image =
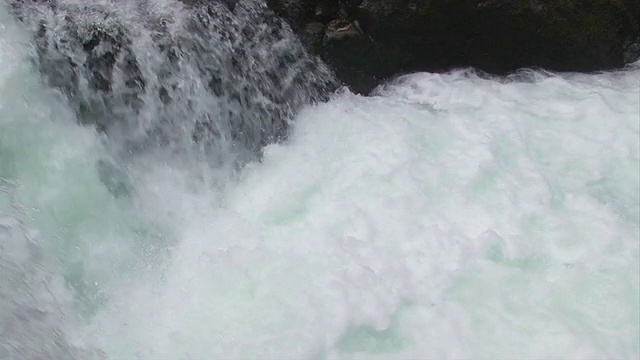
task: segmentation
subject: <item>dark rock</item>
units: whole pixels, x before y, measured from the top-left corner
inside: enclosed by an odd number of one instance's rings
[[[277,13],[289,20],[293,29],[300,33],[312,23],[316,34],[319,21],[324,26],[324,41],[305,41],[306,45],[333,66],[339,78],[357,92],[366,92],[379,82],[397,74],[419,71],[445,71],[454,68],[471,66],[493,74],[505,74],[524,67],[542,67],[550,70],[586,72],[617,68],[637,58],[640,17],[640,1],[630,0],[332,0],[331,5],[339,10],[325,11],[327,1],[289,0],[268,0]],[[336,23],[348,22],[355,31],[344,32],[344,27],[335,28]]]
[[[98,160],[96,166],[98,175],[101,181],[112,195],[118,198],[121,197],[130,197],[134,190],[125,172],[118,168],[116,164],[103,160]]]
[[[301,106],[322,99],[337,86],[328,68],[314,56],[310,56],[288,26],[261,2],[245,2],[234,0],[181,0],[163,7],[154,7],[152,0],[127,1],[119,0],[76,2],[65,0],[8,0],[17,18],[33,31],[37,56],[34,61],[49,85],[60,90],[75,110],[81,123],[92,125],[123,144],[123,153],[135,153],[154,147],[188,147],[195,142],[200,147],[232,146],[259,156],[263,145],[286,138],[290,118]],[[333,16],[330,5],[318,16],[328,18]],[[323,34],[323,26],[315,36]]]
[[[351,22],[347,20],[335,20],[327,24],[322,45],[323,52],[328,63],[334,70],[337,76],[343,81],[350,86],[353,91],[360,93],[365,93],[377,85],[377,77],[376,73],[380,71],[377,61],[379,58],[378,50],[372,40],[363,33],[359,26],[357,21]]]

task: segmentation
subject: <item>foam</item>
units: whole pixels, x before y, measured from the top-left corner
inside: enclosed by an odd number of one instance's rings
[[[66,343],[99,348],[105,358],[276,358],[379,359],[424,358],[636,358],[640,355],[639,266],[640,189],[639,88],[637,66],[621,72],[589,75],[526,72],[506,81],[480,77],[467,70],[440,75],[415,73],[380,89],[376,96],[365,98],[344,92],[325,103],[302,110],[288,142],[265,147],[263,162],[250,164],[229,180],[197,159],[171,158],[171,152],[144,155],[123,170],[132,188],[130,195],[115,199],[101,180],[98,165],[111,151],[93,129],[80,127],[60,96],[44,88],[28,64],[28,53],[15,27],[0,36],[0,173],[3,189],[0,219],[6,240],[18,241],[35,232],[45,261],[22,267],[39,269],[31,280],[50,279],[67,300],[44,330],[64,335]],[[26,351],[55,355],[60,348],[37,348],[38,328],[25,327]],[[12,305],[33,296],[49,305],[47,296],[28,287],[12,294]],[[12,261],[29,258],[20,246]],[[5,215],[15,205],[25,211]],[[0,308],[6,318],[6,298]]]
[[[628,79],[638,74],[633,70],[620,80],[611,75],[561,77],[545,75],[532,82],[497,82],[462,73],[443,75],[416,74],[405,78],[367,99],[344,92],[325,104],[307,108],[298,116],[295,130],[288,144],[267,146],[263,163],[249,164],[236,183],[221,194],[204,189],[180,202],[180,232],[164,281],[128,287],[102,315],[97,333],[104,350],[116,357],[145,357],[320,358],[584,358],[601,357],[632,358],[638,355],[638,158],[638,83]],[[182,193],[164,176],[166,206],[170,209]]]

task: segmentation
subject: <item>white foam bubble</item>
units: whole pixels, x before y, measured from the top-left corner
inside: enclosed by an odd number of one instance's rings
[[[166,176],[161,180],[166,196],[155,198],[154,207],[178,208],[176,234],[179,239],[163,281],[134,284],[112,295],[113,303],[100,316],[94,332],[104,350],[116,357],[209,358],[315,358],[585,358],[596,357],[635,358],[638,354],[638,206],[639,192],[638,85],[636,69],[623,76],[612,74],[559,77],[537,74],[537,82],[499,82],[459,73],[444,75],[416,74],[380,91],[369,99],[346,93],[325,104],[307,108],[299,115],[289,143],[267,146],[263,163],[248,165],[239,182],[221,195],[202,188],[190,193]]]

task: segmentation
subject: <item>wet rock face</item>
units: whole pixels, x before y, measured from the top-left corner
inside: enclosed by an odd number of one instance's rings
[[[63,93],[77,113],[80,122],[91,125],[126,144],[124,151],[135,152],[151,147],[181,147],[193,142],[200,144],[218,144],[222,142],[257,154],[265,144],[285,138],[292,115],[302,106],[321,99],[337,86],[328,68],[314,56],[309,56],[289,27],[260,1],[214,0],[85,1],[69,0],[9,0],[16,17],[32,30],[35,41],[36,64],[49,84]]]
[[[288,20],[297,32],[308,36],[311,27],[313,36],[306,44],[334,67],[338,76],[356,91],[366,92],[382,80],[397,74],[416,71],[441,71],[457,67],[472,66],[491,73],[502,74],[524,67],[542,67],[552,70],[585,72],[620,67],[637,56],[633,43],[638,40],[640,17],[640,2],[633,0],[348,0],[319,1],[270,0],[269,4],[276,12]]]

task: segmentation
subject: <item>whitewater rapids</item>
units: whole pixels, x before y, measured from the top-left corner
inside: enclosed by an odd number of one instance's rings
[[[29,40],[0,6],[0,262],[0,358],[17,359],[23,356],[129,359],[277,358],[354,359],[639,358],[640,350],[640,64],[615,72],[587,75],[526,71],[507,79],[486,78],[466,69],[445,74],[412,74],[380,88],[371,98],[340,91],[327,102],[307,106],[297,114],[288,141],[266,146],[262,160],[247,164],[231,177],[222,177],[205,163],[172,161],[155,153],[127,165],[123,181],[132,189],[127,197],[113,196],[96,164],[112,157],[109,141],[91,127],[81,126],[61,94],[43,85],[30,60]]]

